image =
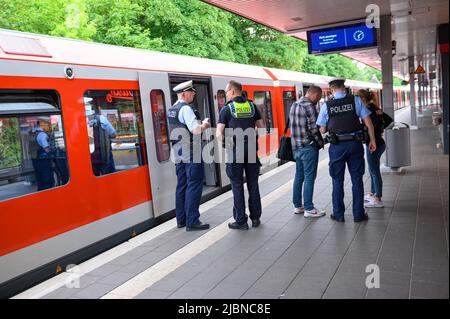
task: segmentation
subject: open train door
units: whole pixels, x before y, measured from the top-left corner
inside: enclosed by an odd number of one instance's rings
[[[170,106],[170,96],[169,79],[167,73],[153,72],[139,72],[139,83],[142,107],[149,172],[151,184],[152,199],[154,214],[154,218],[175,209],[175,202],[174,197],[177,183],[175,166],[170,157],[169,135],[166,117],[167,111]]]
[[[300,83],[296,82],[295,85],[296,96],[296,100],[298,100],[302,95],[303,97],[303,87],[302,83]]]

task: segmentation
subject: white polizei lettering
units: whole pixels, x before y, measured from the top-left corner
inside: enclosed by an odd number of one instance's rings
[[[353,109],[353,104],[346,104],[348,105],[343,105],[332,107],[330,109],[332,113],[339,113],[343,112],[352,111]]]

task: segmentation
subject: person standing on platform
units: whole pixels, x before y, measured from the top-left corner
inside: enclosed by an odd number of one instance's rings
[[[230,180],[233,194],[234,205],[233,210],[233,215],[235,222],[227,224],[230,229],[236,229],[247,230],[249,227],[247,221],[249,216],[245,213],[244,178],[244,171],[246,177],[248,193],[249,193],[248,203],[252,227],[259,227],[262,208],[258,182],[261,164],[257,155],[257,135],[255,127],[262,128],[263,124],[260,113],[254,103],[242,96],[242,85],[235,81],[230,81],[226,87],[227,103],[220,112],[216,135],[219,141],[224,143],[227,155],[226,172]]]
[[[373,94],[369,91],[364,89],[358,90],[358,95],[364,104],[371,112],[370,117],[373,123],[377,148],[375,152],[370,152],[366,146],[366,155],[371,181],[371,190],[365,198],[365,207],[374,207],[379,208],[384,207],[382,199],[382,191],[383,183],[380,168],[380,159],[386,148],[385,142],[382,136],[384,130],[383,115],[383,111],[375,105]]]
[[[300,214],[304,213],[304,217],[310,217],[315,218],[324,216],[325,212],[315,208],[313,202],[314,183],[316,178],[319,154],[319,150],[323,145],[323,140],[319,128],[316,123],[318,113],[315,106],[320,100],[322,96],[322,91],[320,87],[314,86],[310,86],[305,95],[291,106],[289,118],[293,156],[296,162],[296,171],[293,188],[293,194],[294,214]],[[303,192],[304,207],[302,203],[302,188]]]
[[[203,187],[204,171],[204,167],[201,155],[201,134],[211,126],[206,118],[202,123],[197,113],[196,115],[190,105],[194,99],[196,92],[193,85],[193,80],[181,83],[173,88],[178,97],[177,101],[167,112],[170,136],[176,168],[177,181],[176,196],[176,211],[177,227],[180,228],[186,227],[186,231],[204,230],[209,229],[209,224],[202,223],[199,219],[200,215],[199,210],[200,203]]]
[[[364,134],[361,119],[367,127],[370,138],[368,146],[370,152],[376,151],[376,143],[373,124],[370,118],[370,112],[363,104],[360,98],[346,93],[345,83],[345,79],[336,79],[329,82],[329,85],[333,93],[333,100],[328,101],[322,105],[320,111],[317,123],[320,127],[320,130],[324,135],[328,130],[331,143],[329,150],[329,172],[332,179],[332,193],[333,213],[330,217],[334,220],[340,222],[345,222],[344,215],[345,210],[344,199],[344,191],[343,187],[345,172],[345,165],[347,164],[351,177],[352,183],[353,205],[352,209],[354,222],[359,222],[370,219],[364,209],[364,195],[363,176],[365,169],[364,150],[363,146]]]

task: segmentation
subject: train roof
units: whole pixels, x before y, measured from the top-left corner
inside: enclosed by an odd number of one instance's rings
[[[167,72],[178,73],[225,76],[230,77],[243,77],[267,80],[274,80],[294,82],[311,83],[326,88],[332,77],[287,70],[250,65],[236,63],[155,51],[104,44],[79,40],[1,29],[0,30],[0,59],[7,59],[56,63],[74,65],[81,65]],[[352,80],[347,80],[345,85],[353,87],[377,89],[381,89],[382,85],[378,83],[365,82]],[[406,90],[402,86],[397,89]]]
[[[123,68],[129,69],[158,71],[178,73],[223,75],[231,77],[245,77],[272,80],[262,67],[188,56],[141,49],[117,46],[64,38],[0,29],[0,47],[4,50],[0,50],[0,58],[20,60],[37,61],[68,64]],[[5,53],[9,47],[12,52],[19,52],[27,54],[15,54]]]

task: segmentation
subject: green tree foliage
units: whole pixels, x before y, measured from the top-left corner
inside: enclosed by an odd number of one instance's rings
[[[20,166],[20,159],[21,155],[20,146],[20,141],[18,138],[19,127],[17,119],[5,119],[0,122],[0,169]]]
[[[317,56],[308,55],[306,43],[285,35],[279,32],[206,4],[197,0],[0,0],[0,28],[60,36],[122,46],[140,48],[240,63],[257,65],[359,80],[369,81],[374,74],[381,82],[381,72],[369,67],[360,70],[352,60],[343,56],[334,54]],[[399,84],[400,80],[396,79],[395,83]]]

